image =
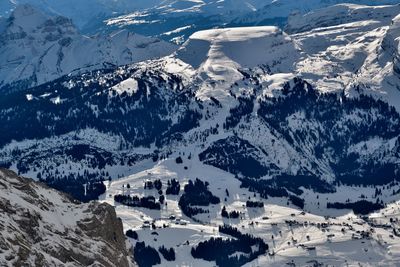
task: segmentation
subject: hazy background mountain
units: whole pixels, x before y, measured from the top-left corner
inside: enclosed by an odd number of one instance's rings
[[[214,0],[153,0],[147,1],[141,0],[137,1],[119,0],[90,0],[84,1],[74,0],[70,1],[64,0],[4,0],[0,5],[0,15],[7,17],[18,4],[27,3],[49,13],[61,15],[72,19],[73,23],[78,26],[81,32],[92,34],[99,32],[109,32],[119,28],[129,29],[137,33],[149,36],[156,36],[180,44],[196,31],[215,27],[232,26],[275,25],[284,26],[289,15],[295,12],[303,14],[316,9],[340,3],[349,3],[375,5],[394,4],[399,2],[395,0],[318,0],[302,1],[280,0],[224,0],[220,1]]]
[[[70,19],[62,16],[46,14],[36,7],[27,4],[20,5],[10,13],[9,18],[0,20],[0,88],[7,90],[15,90],[35,86],[58,78],[67,74],[76,74],[99,69],[107,69],[122,65],[168,55],[176,49],[176,45],[151,37],[147,37],[124,30],[117,30],[108,34],[98,34],[94,36],[88,36],[81,34]]]

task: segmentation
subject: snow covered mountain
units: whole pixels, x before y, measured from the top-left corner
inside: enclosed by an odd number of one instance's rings
[[[92,37],[81,35],[69,19],[60,16],[52,17],[46,15],[29,5],[21,5],[16,8],[8,19],[0,20],[0,70],[0,88],[25,88],[41,84],[55,79],[67,74],[77,74],[91,70],[108,68],[167,55],[175,50],[174,45],[152,38],[146,37],[121,30],[106,36],[100,35]]]
[[[297,64],[297,71],[303,76],[325,91],[345,90],[345,94],[352,96],[363,94],[371,95],[387,102],[398,110],[400,109],[399,103],[398,77],[396,73],[396,60],[395,53],[398,49],[391,40],[396,39],[394,18],[399,12],[399,6],[379,7],[371,7],[352,5],[346,7],[341,5],[321,10],[321,16],[311,13],[304,16],[303,21],[309,21],[309,28],[312,30],[292,35],[303,49],[309,56],[306,60]],[[296,31],[302,27],[302,19],[294,19],[295,25],[300,25],[292,27],[289,23],[288,29],[292,28]],[[342,23],[340,18],[346,17],[342,14],[353,14],[347,17],[354,18],[354,22],[349,22],[346,18]],[[317,28],[320,21],[327,27]],[[360,20],[363,14],[369,19]],[[312,17],[319,17],[324,19],[312,19]],[[331,19],[336,17],[339,19]]]
[[[190,35],[197,31],[213,28],[239,27],[248,26],[264,26],[273,25],[282,27],[286,24],[288,17],[294,14],[302,15],[311,11],[337,4],[344,3],[348,3],[374,5],[397,4],[398,0],[349,0],[345,1],[337,0],[311,0],[303,1],[281,0],[256,1],[230,0],[216,1],[212,0],[204,1],[175,1],[164,1],[159,5],[143,10],[137,10],[128,14],[121,14],[117,16],[112,16],[105,21],[107,26],[102,25],[99,22],[96,26],[101,28],[105,31],[117,28],[126,28],[145,35],[157,36],[165,40],[171,41],[179,44],[184,42]]]
[[[265,5],[265,1],[255,0],[246,1],[240,0],[225,0],[221,1],[209,0],[189,1],[171,0],[169,1],[162,1],[159,5],[127,14],[122,14],[118,16],[111,16],[106,20],[106,24],[101,27],[104,31],[117,28],[126,28],[142,34],[156,36],[166,40],[181,44],[194,32],[215,27],[222,27],[231,21],[232,19],[240,14],[246,14],[251,13],[261,8]]]
[[[20,177],[8,170],[0,169],[0,233],[0,243],[1,247],[0,262],[2,266],[115,266],[134,266],[126,245],[121,222],[116,216],[115,209],[111,205],[97,203],[81,204],[61,193],[28,179]]]
[[[273,26],[243,27],[204,30],[194,33],[178,50],[162,58],[74,75],[67,75],[50,82],[22,90],[6,92],[0,99],[0,164],[66,192],[83,201],[95,199],[115,205],[137,255],[153,255],[138,259],[142,265],[251,266],[316,265],[320,264],[377,266],[397,263],[400,257],[397,203],[400,191],[400,131],[399,22],[400,6],[373,6],[342,4],[291,17],[285,31]]]
[[[316,28],[326,27],[361,21],[365,21],[365,19],[382,21],[383,20],[389,21],[391,19],[398,13],[399,8],[388,5],[376,6],[374,7],[362,5],[348,4],[338,4],[340,5],[335,5],[315,11],[310,12],[304,15],[296,14],[289,17],[287,27],[286,25],[285,31],[292,33],[306,32]]]
[[[125,20],[129,20],[129,23],[134,23],[143,24],[143,19],[132,19],[137,12],[144,12],[153,16],[159,16],[163,20],[168,19],[167,24],[174,24],[172,17],[177,17],[189,19],[189,16],[196,16],[198,21],[200,16],[203,17],[214,16],[216,19],[218,15],[233,16],[233,14],[251,12],[265,5],[265,0],[225,0],[221,1],[209,0],[197,0],[193,1],[181,0],[139,0],[135,1],[123,0],[110,1],[106,0],[88,0],[84,1],[76,0],[71,1],[63,0],[49,0],[45,1],[37,0],[5,0],[0,3],[0,16],[8,16],[18,4],[28,4],[45,11],[50,14],[55,14],[71,18],[74,24],[78,26],[81,30],[92,33],[98,31],[97,26],[103,24],[103,20],[115,17],[128,15]],[[145,28],[141,32],[146,33]],[[146,35],[152,35],[151,32]]]
[[[164,0],[138,1],[118,0],[114,1],[102,0],[71,1],[61,0],[49,0],[45,1],[33,0],[4,0],[0,5],[0,16],[7,17],[17,5],[27,3],[44,11],[49,14],[71,18],[73,22],[82,32],[93,34],[100,32],[109,33],[118,29],[126,29],[143,35],[157,37],[180,44],[184,42],[190,35],[197,31],[218,27],[246,26],[285,25],[288,17],[293,13],[304,14],[310,11],[342,3],[348,3],[374,5],[397,4],[397,0],[312,0],[302,1],[280,0],[177,0]]]
[[[25,4],[31,5],[50,14],[57,14],[61,16],[67,17],[72,19],[74,24],[81,28],[82,27],[89,22],[94,19],[106,17],[114,13],[123,13],[147,8],[155,6],[161,3],[161,0],[137,0],[133,1],[125,0],[110,1],[106,0],[87,0],[83,1],[79,0],[5,0],[0,3],[0,16],[8,17],[18,5]]]
[[[215,97],[219,101],[223,101],[225,105],[230,106],[234,103],[231,98],[229,90],[232,85],[243,77],[243,73],[240,72],[241,69],[257,67],[263,65],[268,66],[269,71],[280,72],[287,73],[293,71],[292,64],[299,58],[300,53],[291,38],[276,27],[253,27],[251,28],[241,28],[219,29],[198,32],[192,35],[189,39],[176,53],[176,60],[181,61],[194,71],[193,79],[197,80],[200,87],[195,94],[198,99],[205,100]]]
[[[115,177],[126,175],[166,157],[187,150],[200,157],[202,164],[211,165],[243,177],[261,177],[282,181],[296,176],[309,178],[316,187],[333,188],[335,183],[364,184],[386,183],[398,176],[399,114],[400,107],[397,71],[396,24],[390,22],[400,11],[400,6],[374,7],[349,5],[334,7],[334,11],[353,10],[355,22],[330,21],[328,16],[320,16],[335,26],[310,25],[310,31],[289,35],[272,26],[208,30],[196,33],[175,53],[162,59],[147,61],[114,69],[98,71],[76,76],[66,76],[56,81],[23,91],[8,94],[1,99],[0,120],[5,127],[1,135],[1,152],[3,165],[14,168],[33,177],[48,179],[49,183],[68,191],[75,191],[76,184],[101,177]],[[257,166],[258,171],[249,173],[239,164],[243,160],[248,160]],[[238,145],[243,146],[241,154],[232,154],[225,162],[223,155]],[[54,177],[60,177],[79,182],[61,183]],[[49,166],[48,158],[57,168],[36,168],[33,166]],[[339,18],[332,9],[319,11]],[[371,161],[376,162],[374,168],[369,167]],[[365,20],[359,19],[365,13]]]
[[[398,1],[394,0],[348,0],[344,1],[338,0],[312,0],[302,1],[280,0],[276,0],[266,4],[264,7],[252,13],[242,15],[242,16],[234,19],[232,24],[247,25],[263,25],[266,23],[270,23],[277,20],[281,20],[286,21],[286,17],[287,18],[294,14],[303,15],[312,11],[342,3],[346,4],[350,3],[362,5],[387,5],[398,4]],[[321,13],[318,14],[322,15]]]

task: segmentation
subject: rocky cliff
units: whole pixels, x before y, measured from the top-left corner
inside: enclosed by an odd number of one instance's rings
[[[133,266],[130,254],[127,250],[121,222],[112,206],[95,202],[83,204],[71,199],[67,196],[32,180],[20,177],[13,172],[5,169],[0,169],[0,266],[123,266]]]

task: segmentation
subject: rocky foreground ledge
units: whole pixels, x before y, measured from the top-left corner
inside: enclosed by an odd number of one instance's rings
[[[7,266],[130,266],[134,266],[131,255],[127,248],[121,220],[116,215],[114,208],[108,204],[93,202],[85,204],[80,203],[57,191],[49,188],[44,185],[17,175],[13,172],[5,169],[0,169],[0,266]]]

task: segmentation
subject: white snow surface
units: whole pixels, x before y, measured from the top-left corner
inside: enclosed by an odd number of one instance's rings
[[[202,84],[201,88],[197,91],[196,96],[203,100],[212,96],[229,106],[228,88],[235,82],[241,80],[243,76],[239,71],[240,69],[257,67],[261,65],[268,65],[270,69],[276,72],[289,72],[293,71],[293,64],[300,56],[299,51],[295,44],[289,36],[276,27],[268,26],[257,27],[217,29],[201,31],[193,34],[185,44],[175,53],[173,57],[188,65],[190,72],[189,76],[199,80]]]
[[[400,81],[396,73],[398,46],[395,40],[398,36],[396,20],[392,21],[400,12],[400,5],[371,7],[358,5],[338,5],[310,13],[292,20],[295,26],[287,26],[294,31],[308,29],[303,32],[290,35],[304,53],[304,57],[296,63],[296,74],[302,77],[311,83],[319,90],[326,92],[338,92],[345,91],[347,96],[356,97],[361,93],[373,96],[383,100],[400,110],[400,93],[397,88]]]
[[[139,236],[138,240],[156,248],[162,245],[174,248],[177,261],[169,262],[163,259],[159,266],[216,266],[213,262],[193,259],[190,253],[191,247],[212,237],[229,237],[218,232],[218,226],[228,222],[242,232],[247,233],[263,238],[270,247],[268,254],[262,256],[244,266],[283,266],[292,261],[297,266],[308,266],[311,260],[334,266],[374,266],[395,265],[400,260],[399,237],[392,234],[392,227],[396,227],[397,221],[390,226],[389,218],[397,219],[400,212],[399,203],[395,202],[383,210],[370,215],[370,221],[366,222],[348,210],[326,209],[326,203],[348,199],[353,202],[359,200],[362,193],[369,199],[373,199],[375,188],[369,187],[362,188],[340,187],[334,194],[317,194],[307,189],[302,196],[306,199],[305,213],[280,198],[270,198],[266,200],[240,187],[240,182],[231,174],[203,164],[196,158],[189,159],[182,152],[172,155],[169,159],[158,162],[153,167],[107,184],[107,191],[102,197],[102,201],[115,205],[118,216],[122,219],[125,230],[131,229],[137,231]],[[221,204],[208,206],[210,213],[196,216],[197,222],[183,215],[178,205],[179,197],[166,195],[167,205],[163,205],[161,211],[128,207],[114,202],[113,198],[114,194],[126,194],[144,196],[158,196],[156,190],[143,190],[144,181],[160,179],[165,189],[168,180],[174,178],[181,182],[181,191],[188,180],[197,178],[210,183],[209,190],[221,199]],[[223,205],[229,210],[236,210],[241,212],[240,220],[222,218],[220,214]],[[264,202],[264,209],[246,208],[245,202],[249,199]],[[384,187],[377,187],[382,190],[385,201],[395,201],[399,195],[394,196]],[[183,156],[183,165],[176,164],[174,158],[179,155]],[[370,232],[371,238],[361,238],[361,231]],[[145,228],[146,222],[154,223],[157,229]],[[190,148],[186,148],[185,153],[196,153]],[[137,242],[131,238],[132,246]],[[226,188],[229,192],[229,198],[225,193]],[[315,251],[306,249],[315,247]],[[130,184],[130,190],[125,187]],[[170,219],[171,216],[178,219]]]
[[[125,80],[118,84],[112,87],[111,90],[115,91],[119,94],[123,94],[121,93],[126,92],[130,95],[134,94],[137,92],[138,88],[138,83],[134,78],[130,78],[126,80]]]
[[[399,75],[395,73],[399,65],[398,52],[399,28],[396,17],[400,12],[400,5],[386,6],[371,6],[348,4],[344,4],[318,10],[303,16],[297,16],[291,21],[299,24],[289,24],[288,29],[304,32],[289,35],[275,27],[245,27],[207,30],[194,33],[172,57],[164,58],[165,71],[178,74],[198,81],[201,85],[195,95],[200,99],[206,99],[212,96],[231,107],[232,100],[227,92],[235,82],[239,81],[244,77],[238,69],[268,66],[270,75],[265,75],[265,81],[270,80],[274,77],[289,77],[296,76],[304,78],[322,92],[346,92],[347,96],[355,97],[361,93],[368,94],[383,100],[400,110]],[[266,87],[266,94],[270,95],[271,88]]]

